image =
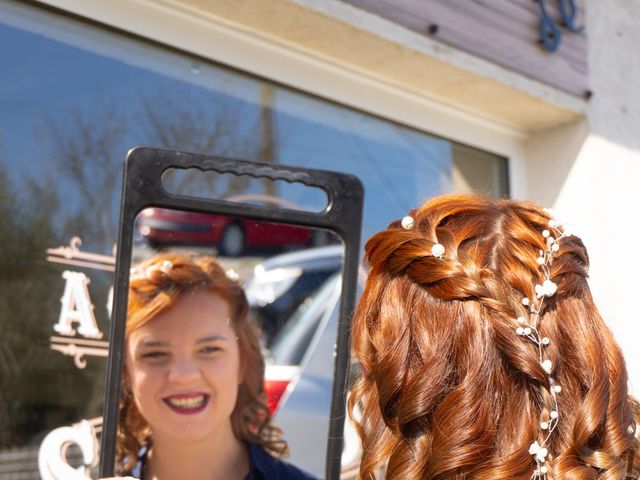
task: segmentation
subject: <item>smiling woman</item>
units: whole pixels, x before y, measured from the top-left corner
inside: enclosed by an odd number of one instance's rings
[[[260,350],[258,329],[249,321],[247,300],[241,286],[211,257],[190,257],[184,254],[164,253],[156,256],[131,270],[126,335],[125,371],[122,380],[121,410],[117,449],[119,474],[145,479],[166,478],[283,479],[306,479],[312,477],[278,459],[289,451],[280,430],[272,424],[264,390],[264,362]]]

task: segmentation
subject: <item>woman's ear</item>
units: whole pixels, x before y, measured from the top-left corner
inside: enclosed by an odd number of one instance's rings
[[[238,348],[239,361],[238,366],[238,385],[243,385],[244,381],[246,370],[245,362],[242,353],[242,349]],[[239,348],[239,339],[237,336],[238,346]]]
[[[128,338],[125,342],[123,356],[122,368],[121,375],[121,384],[122,386],[126,385],[131,386],[131,380],[129,372],[129,365],[132,360],[130,357],[131,353],[129,343],[130,343]]]
[[[131,382],[130,376],[128,372],[126,350],[125,353],[125,359],[122,366],[121,377],[121,396],[127,395],[132,393]]]

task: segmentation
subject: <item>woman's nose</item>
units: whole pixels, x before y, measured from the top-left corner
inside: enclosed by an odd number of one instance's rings
[[[176,383],[187,383],[199,378],[200,376],[200,370],[196,362],[188,358],[182,359],[178,358],[172,364],[168,376],[169,381]]]

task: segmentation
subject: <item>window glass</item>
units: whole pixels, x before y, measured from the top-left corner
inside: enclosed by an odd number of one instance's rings
[[[123,159],[128,149],[136,145],[149,145],[231,157],[355,173],[363,182],[366,189],[363,240],[429,196],[443,192],[479,189],[496,197],[507,194],[506,159],[279,86],[260,79],[47,11],[5,0],[0,0],[0,58],[4,59],[0,81],[0,228],[0,441],[0,478],[39,478],[37,457],[40,450],[54,459],[58,440],[50,432],[71,425],[88,438],[99,434],[109,327],[109,312]],[[276,189],[254,181],[231,183],[219,192],[222,197],[251,193],[282,197],[303,207],[315,202],[301,190],[286,186]],[[70,448],[67,459],[55,459],[42,468],[54,468],[61,460],[80,466],[79,450]]]

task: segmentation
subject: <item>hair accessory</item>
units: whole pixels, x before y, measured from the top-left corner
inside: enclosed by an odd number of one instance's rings
[[[235,270],[231,269],[227,269],[225,272],[227,277],[231,280],[235,282],[237,282],[238,281],[240,277],[238,273]]]
[[[401,220],[401,226],[405,229],[412,229],[414,226],[414,218],[408,215]]]
[[[407,215],[407,216],[402,218],[402,220],[400,220],[400,225],[406,230],[411,230],[415,224],[415,222],[412,216],[411,215]]]
[[[433,256],[439,258],[443,258],[445,253],[445,248],[442,244],[437,243],[432,246],[431,252]]]
[[[164,260],[159,268],[163,273],[168,274],[171,270],[173,267],[173,266],[172,262],[168,260]]]
[[[138,267],[134,267],[130,269],[130,279],[137,279],[143,277],[153,281],[155,276],[156,272],[160,272],[166,275],[170,273],[174,266],[172,262],[168,260],[164,260],[161,264],[154,264],[142,269]]]
[[[549,228],[553,230],[553,234],[549,229],[544,229],[541,233],[546,240],[546,249],[540,251],[536,261],[544,276],[543,284],[535,284],[535,298],[526,297],[522,299],[522,304],[529,309],[529,319],[521,316],[516,319],[516,334],[526,338],[536,345],[538,351],[539,361],[542,368],[546,373],[548,378],[548,387],[553,403],[548,414],[543,413],[539,423],[543,439],[540,443],[536,440],[530,445],[529,452],[534,458],[537,467],[533,472],[531,478],[541,480],[546,480],[548,468],[545,464],[548,453],[547,447],[550,436],[557,426],[559,414],[557,395],[562,391],[561,386],[557,384],[552,376],[553,364],[551,360],[545,357],[545,350],[550,343],[550,338],[541,336],[538,330],[540,316],[545,298],[551,297],[557,292],[557,286],[551,279],[551,266],[554,257],[559,250],[559,240],[571,235],[563,227],[561,232],[558,228],[562,225],[552,218],[548,223]],[[548,214],[551,211],[544,209]]]

